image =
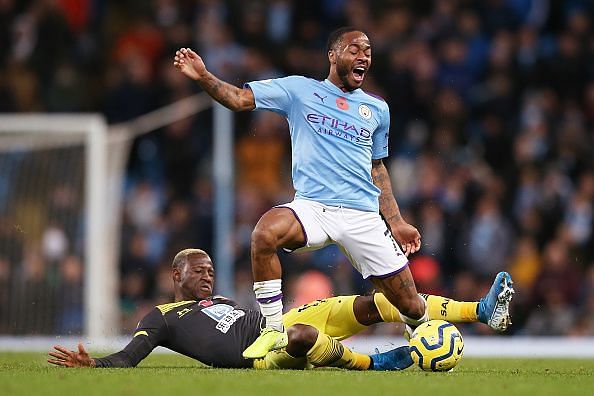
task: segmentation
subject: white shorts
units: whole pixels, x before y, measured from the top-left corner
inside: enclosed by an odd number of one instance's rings
[[[382,278],[389,277],[403,270],[408,264],[408,260],[394,239],[386,224],[378,213],[363,211],[336,206],[329,206],[310,200],[297,199],[289,203],[276,206],[277,207],[291,209],[304,230],[306,242],[303,247],[293,250],[284,249],[289,252],[309,251],[319,249],[333,243],[337,244],[350,261],[356,270],[365,278],[372,276]]]

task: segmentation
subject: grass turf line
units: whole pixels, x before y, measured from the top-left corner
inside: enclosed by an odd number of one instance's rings
[[[560,359],[483,359],[465,358],[452,373],[427,373],[417,369],[409,369],[402,372],[357,372],[334,369],[324,369],[309,371],[271,371],[216,369],[207,368],[190,359],[176,355],[158,354],[150,356],[135,369],[67,369],[51,366],[45,362],[47,355],[40,353],[0,353],[0,395],[96,395],[119,396],[173,395],[203,395],[260,396],[267,395],[294,396],[336,395],[340,396],[391,395],[401,392],[405,394],[474,396],[489,395],[587,395],[594,389],[594,360]]]

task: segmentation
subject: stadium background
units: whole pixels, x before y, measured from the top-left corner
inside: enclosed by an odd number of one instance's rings
[[[369,33],[373,46],[373,67],[364,88],[387,99],[392,116],[389,166],[397,200],[407,220],[421,229],[423,249],[411,259],[418,290],[472,301],[483,295],[497,271],[510,270],[516,286],[511,334],[594,336],[594,44],[591,21],[594,4],[589,0],[386,1],[335,0],[317,1],[264,1],[170,0],[109,2],[98,0],[0,0],[0,112],[101,112],[110,123],[123,122],[200,91],[172,67],[172,53],[181,46],[196,48],[214,74],[233,84],[296,73],[322,79],[328,74],[324,43],[329,32],[340,25],[353,25]],[[129,333],[148,309],[171,299],[170,261],[177,250],[194,245],[212,252],[211,113],[205,112],[136,139],[127,168],[120,261],[121,333]],[[52,220],[35,233],[17,233],[3,204],[11,187],[0,183],[0,236],[2,242],[21,247],[19,254],[0,257],[0,334],[79,334],[83,328],[82,261],[77,224]],[[249,252],[250,232],[261,214],[275,204],[291,200],[289,141],[285,121],[267,112],[235,115],[236,210],[234,236],[236,301],[253,306]],[[367,292],[369,287],[335,248],[308,254],[282,257],[287,307],[324,295]],[[56,206],[64,213],[79,211],[81,203],[64,183],[46,204]],[[489,333],[483,326],[463,326],[464,334]],[[394,334],[399,331],[392,326],[376,329],[374,334]],[[12,308],[18,299],[28,312]]]

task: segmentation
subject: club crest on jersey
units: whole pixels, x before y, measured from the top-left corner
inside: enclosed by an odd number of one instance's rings
[[[347,110],[349,109],[349,105],[346,98],[342,97],[338,97],[336,100],[336,104],[339,109],[343,110]]]
[[[245,315],[244,311],[237,309],[235,309],[231,306],[224,304],[218,304],[202,309],[201,313],[202,312],[217,322],[216,329],[223,333],[227,333],[230,328],[236,321],[238,319]]]
[[[361,104],[358,109],[359,114],[363,119],[368,120],[372,117],[372,112],[370,108],[366,105],[365,104]]]
[[[203,309],[201,311],[216,321],[219,321],[224,318],[224,316],[234,309],[230,306],[225,304],[216,304],[218,305],[213,305]]]

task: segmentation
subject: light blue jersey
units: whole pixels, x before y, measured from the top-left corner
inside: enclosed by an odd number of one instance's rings
[[[313,200],[328,205],[339,206],[366,211],[378,212],[378,198],[380,191],[373,183],[371,175],[372,159],[380,159],[388,156],[389,116],[389,108],[383,100],[368,94],[360,89],[345,93],[328,80],[320,81],[300,76],[291,76],[283,78],[246,83],[253,91],[257,110],[268,110],[276,112],[287,118],[290,130],[292,147],[292,177],[297,199]]]

